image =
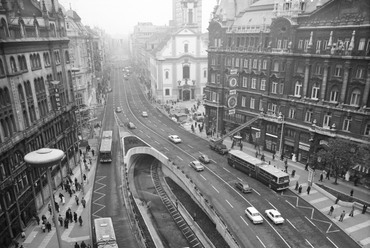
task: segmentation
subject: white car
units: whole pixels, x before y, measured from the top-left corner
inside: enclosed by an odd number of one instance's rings
[[[247,216],[253,223],[254,224],[263,223],[263,219],[260,213],[253,207],[248,207],[245,211],[245,212]]]
[[[204,165],[198,161],[192,161],[191,163],[190,161],[190,166],[196,170],[197,171],[203,171],[204,169]]]
[[[211,162],[210,161],[210,160],[208,156],[204,154],[200,155],[198,159],[200,159],[198,160],[206,164]]]
[[[282,224],[284,223],[284,219],[278,211],[274,209],[269,209],[265,211],[266,216],[270,218],[270,220],[274,222],[274,224]]]
[[[116,113],[118,113],[122,112],[122,108],[120,107],[116,107],[116,111],[115,109]]]
[[[181,143],[183,141],[178,137],[180,136],[175,135],[171,135],[167,137],[173,142],[177,144],[177,143]]]
[[[148,117],[148,113],[145,111],[143,111],[142,114],[143,117]]]

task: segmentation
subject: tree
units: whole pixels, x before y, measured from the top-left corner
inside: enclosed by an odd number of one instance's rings
[[[334,174],[335,180],[334,184],[337,184],[337,179],[341,172],[345,172],[354,166],[358,164],[362,164],[364,155],[363,149],[360,149],[360,146],[348,141],[339,139],[330,139],[328,143],[325,148],[317,152],[314,157],[317,157],[318,161],[327,165],[331,169]]]

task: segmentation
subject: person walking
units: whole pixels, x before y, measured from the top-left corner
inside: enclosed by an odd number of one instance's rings
[[[60,226],[63,226],[63,217],[59,214],[58,220],[60,224]]]
[[[83,179],[85,183],[87,178],[86,174],[83,174]]]
[[[79,198],[76,194],[75,196],[75,200],[77,205],[79,205]]]
[[[76,242],[74,246],[74,248],[80,248],[80,245]]]
[[[81,227],[83,222],[81,215],[80,215],[78,219],[78,220],[80,224]]]
[[[63,194],[61,193],[59,194],[60,202],[62,202],[62,200]]]
[[[64,226],[67,230],[68,229],[69,219],[67,218],[65,218],[64,222]]]
[[[308,169],[309,163],[307,162],[305,166],[305,170],[308,171]]]
[[[334,208],[335,207],[331,206],[328,214],[329,215],[331,216],[334,210]]]
[[[50,216],[52,214],[52,210],[50,202],[48,205],[48,211],[50,212]]]
[[[75,211],[73,215],[75,223],[77,223],[78,217],[77,213]]]
[[[51,231],[52,227],[50,222],[47,222],[46,225],[46,227],[49,233]]]
[[[35,218],[38,226],[39,224],[40,226],[40,219],[38,215],[36,213]]]
[[[326,179],[329,180],[330,180],[330,169],[329,169],[326,174]]]
[[[261,156],[261,160],[264,161],[265,161],[265,155],[263,153]]]
[[[322,182],[323,180],[323,173],[321,172],[319,181]]]
[[[352,217],[354,216],[355,204],[355,202],[352,203],[352,208],[350,213],[349,216]]]
[[[368,206],[365,204],[363,205],[362,214],[365,214]]]
[[[342,213],[341,213],[339,221],[342,222],[343,222],[343,220],[345,216],[345,212],[344,209]]]
[[[243,143],[240,143],[240,151],[244,150],[243,149]]]
[[[94,149],[93,148],[91,151],[93,158],[95,153]]]
[[[298,189],[298,193],[301,194],[302,190],[302,185],[300,185]]]
[[[86,199],[85,201],[84,197],[82,197],[81,202],[83,206],[84,209],[86,206]]]
[[[307,195],[309,195],[311,188],[310,184],[307,188]]]
[[[65,197],[63,196],[61,200],[62,204],[65,205]]]
[[[80,245],[80,248],[86,248],[87,246],[83,240]]]
[[[46,227],[45,223],[44,222],[41,224],[41,228],[44,233],[45,233]]]
[[[352,189],[351,188],[350,195],[352,198],[353,196],[354,190]]]
[[[295,188],[296,191],[298,191],[299,185],[298,180],[297,180]]]

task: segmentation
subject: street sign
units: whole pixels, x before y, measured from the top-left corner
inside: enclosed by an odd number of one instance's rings
[[[230,90],[229,93],[229,95],[236,95],[236,90]]]
[[[235,69],[231,69],[230,71],[230,75],[234,75],[238,73],[236,72],[239,70]]]
[[[261,132],[256,132],[256,138],[260,138],[261,134]]]
[[[236,110],[234,109],[230,109],[229,111],[229,115],[231,115],[235,114]]]

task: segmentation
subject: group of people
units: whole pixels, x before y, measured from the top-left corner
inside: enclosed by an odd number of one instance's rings
[[[72,212],[71,208],[68,208],[66,211],[65,218],[62,217],[61,214],[59,214],[58,219],[60,226],[64,227],[64,228],[68,229],[69,225],[69,223],[73,223],[73,220],[76,224],[78,221],[81,227],[83,223],[83,222],[81,214],[78,218],[78,216],[76,212],[73,212],[73,215]]]
[[[85,245],[87,244],[83,241],[82,240],[81,244],[78,244],[78,242],[75,243],[74,248],[91,248],[91,245],[89,244]]]

